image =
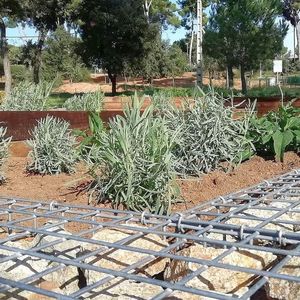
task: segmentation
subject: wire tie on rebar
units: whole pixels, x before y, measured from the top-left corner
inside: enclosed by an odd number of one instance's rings
[[[266,183],[267,186],[270,186],[270,182],[266,180],[262,181],[265,183]]]
[[[244,239],[243,238],[244,232],[244,225],[241,225],[239,233],[240,240]]]
[[[223,204],[227,203],[226,202],[225,198],[221,196],[219,198],[221,199]]]
[[[142,225],[146,225],[145,218],[146,211],[143,211],[141,215],[141,223]]]
[[[283,234],[282,230],[279,230],[278,235],[278,241],[281,246],[283,244],[283,240],[282,236]]]
[[[183,228],[181,222],[182,224],[183,215],[180,213],[178,213],[179,219],[178,217],[177,227],[180,232],[184,232]]]
[[[58,204],[56,201],[52,201],[49,206],[51,212],[52,211],[53,211],[56,205],[57,208]]]

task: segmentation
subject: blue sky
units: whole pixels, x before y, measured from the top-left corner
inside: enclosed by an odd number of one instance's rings
[[[9,38],[9,43],[12,44],[17,45],[24,44],[26,40],[31,39],[28,37],[35,36],[36,36],[36,33],[34,29],[28,27],[24,28],[19,27],[12,29],[8,29],[7,35]],[[186,33],[185,29],[181,28],[175,31],[170,29],[164,32],[163,35],[164,39],[170,40],[170,42],[175,42],[173,41],[178,40],[184,37]],[[285,39],[284,43],[287,48],[292,51],[293,47],[293,30],[292,26],[290,26],[289,31]],[[13,38],[17,36],[21,36],[23,38]]]

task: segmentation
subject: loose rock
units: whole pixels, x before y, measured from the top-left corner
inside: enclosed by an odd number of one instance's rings
[[[198,289],[200,289],[221,292],[221,293],[239,296],[242,295],[246,292],[249,285],[254,279],[252,274],[234,271],[228,269],[212,267],[209,267],[196,277],[188,282],[186,285]],[[269,253],[265,253],[256,251],[235,251],[230,254],[220,261],[222,263],[260,270],[264,268],[277,258],[275,256]],[[176,282],[180,280],[187,275],[201,268],[201,265],[194,263],[173,260],[166,269],[164,274],[165,280]],[[180,251],[179,254],[188,257],[203,259],[211,261],[227,250],[223,249],[217,249],[210,247],[205,247],[201,245],[195,245]],[[199,296],[198,299],[206,299],[208,298]]]

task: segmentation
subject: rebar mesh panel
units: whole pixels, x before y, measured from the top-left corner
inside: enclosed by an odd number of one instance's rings
[[[117,297],[125,299],[248,299],[256,294],[267,283],[272,293],[272,286],[279,286],[283,282],[288,282],[291,286],[300,287],[300,174],[295,171],[242,191],[207,202],[185,212],[168,216],[160,216],[134,212],[63,204],[54,202],[50,203],[11,198],[0,198],[0,299],[35,299],[34,295],[63,299],[110,299]]]

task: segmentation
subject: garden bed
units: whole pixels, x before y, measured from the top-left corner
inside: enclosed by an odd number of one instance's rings
[[[194,206],[201,202],[259,183],[261,181],[289,171],[296,168],[300,168],[300,157],[294,153],[289,152],[286,155],[284,164],[276,163],[271,160],[266,160],[256,156],[242,164],[229,174],[222,171],[215,171],[200,178],[192,178],[178,181],[181,189],[181,193],[186,202],[173,206],[174,211],[184,210],[188,207]],[[10,157],[6,166],[6,173],[7,181],[4,185],[0,186],[0,196],[9,196],[39,200],[52,201],[54,200],[76,204],[87,204],[88,200],[88,194],[81,190],[90,182],[91,178],[86,174],[87,170],[83,165],[78,164],[76,173],[72,175],[61,174],[53,176],[47,175],[43,176],[39,175],[29,175],[24,171],[28,159],[24,157]]]

